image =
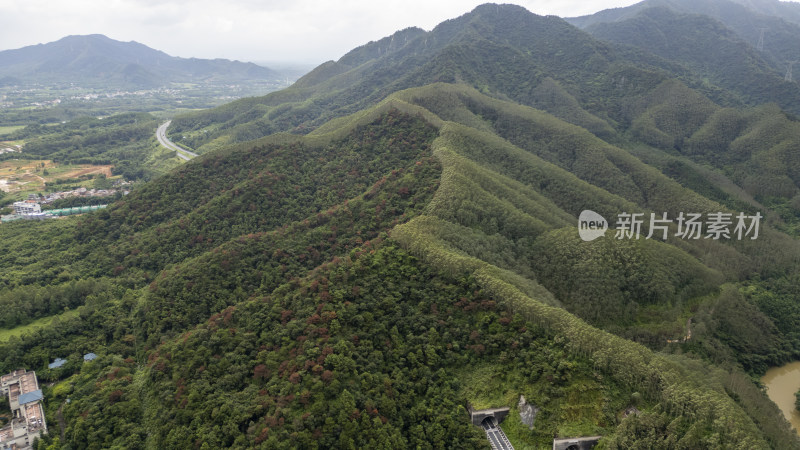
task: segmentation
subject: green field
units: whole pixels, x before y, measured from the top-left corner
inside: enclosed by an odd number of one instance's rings
[[[24,126],[20,125],[16,125],[14,126],[0,126],[0,135],[3,135],[8,134],[20,129],[24,128]]]
[[[58,315],[51,316],[38,319],[26,325],[20,326],[10,329],[4,329],[0,328],[0,343],[9,340],[13,335],[18,337],[25,333],[29,333],[49,325],[55,318],[59,318],[59,320],[65,320],[77,316],[79,310],[71,310]]]

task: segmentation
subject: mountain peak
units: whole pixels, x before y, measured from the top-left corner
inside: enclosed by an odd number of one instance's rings
[[[521,14],[536,15],[525,8],[521,6],[513,4],[486,3],[477,6],[468,14],[472,14],[493,16],[512,14]]]
[[[96,34],[76,35],[69,35],[62,38],[55,42],[68,41],[90,41],[94,40],[101,41],[108,41],[121,42],[110,38],[106,35],[95,33]]]

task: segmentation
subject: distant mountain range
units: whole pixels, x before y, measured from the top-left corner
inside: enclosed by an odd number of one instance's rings
[[[63,82],[70,82],[83,85],[98,85],[118,87],[156,87],[175,82],[221,82],[279,78],[278,72],[255,64],[223,59],[206,59],[174,57],[136,42],[123,42],[111,39],[102,34],[68,36],[51,43],[34,45],[12,50],[0,51],[0,85]]]

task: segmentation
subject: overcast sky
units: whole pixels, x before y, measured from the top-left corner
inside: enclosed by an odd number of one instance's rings
[[[444,0],[228,0],[224,1],[212,0],[0,0],[0,50],[54,41],[68,35],[98,33],[120,41],[136,41],[174,56],[208,58],[224,58],[248,61],[274,61],[316,63],[338,58],[354,47],[383,37],[403,28],[416,25],[428,31],[441,21],[462,15],[485,1]],[[637,0],[534,0],[530,1],[511,1],[537,14],[567,17],[589,14],[603,9],[634,4]]]

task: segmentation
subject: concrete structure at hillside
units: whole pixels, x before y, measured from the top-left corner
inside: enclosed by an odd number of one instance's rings
[[[470,414],[471,423],[476,426],[481,426],[482,422],[488,417],[493,417],[496,423],[501,423],[510,412],[510,407],[504,407],[488,409],[478,410],[473,409],[471,405],[468,405],[468,410]]]
[[[0,377],[0,395],[8,395],[12,418],[11,423],[0,429],[0,449],[17,449],[21,450],[31,448],[34,439],[47,431],[42,403],[43,397],[42,391],[39,387],[35,372],[28,372],[24,369],[19,369]]]
[[[495,421],[494,416],[487,416],[482,422],[481,426],[483,427],[491,446],[492,450],[514,450],[514,448],[503,431]]]
[[[510,407],[505,407],[477,410],[468,404],[467,407],[470,414],[471,421],[473,425],[481,427],[485,432],[493,450],[514,450],[512,445],[499,425],[510,412]]]
[[[592,437],[573,438],[561,439],[555,439],[553,442],[553,450],[591,450],[598,442],[602,436],[594,436]]]
[[[39,203],[33,203],[36,207],[28,206],[31,201],[19,202],[14,203],[15,214],[0,216],[0,223],[5,223],[20,220],[42,220],[87,213],[108,207],[106,205],[95,205],[47,210],[42,212]],[[24,212],[27,211],[34,211],[38,209],[39,212]]]
[[[15,214],[20,215],[34,214],[42,212],[40,204],[38,202],[30,200],[21,201],[15,202],[12,205]]]

